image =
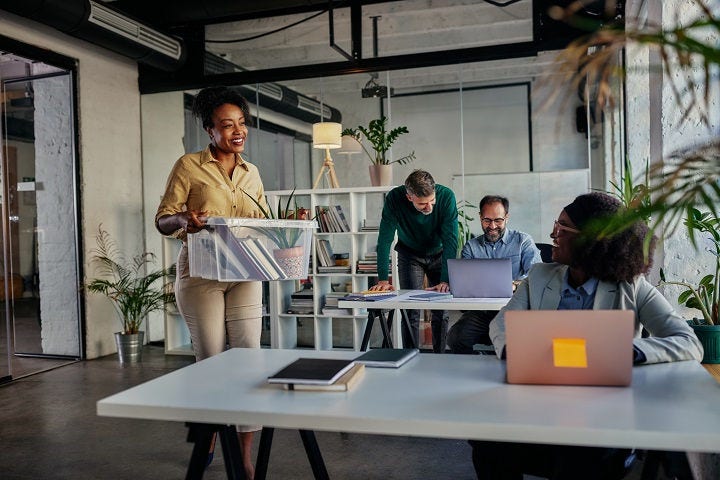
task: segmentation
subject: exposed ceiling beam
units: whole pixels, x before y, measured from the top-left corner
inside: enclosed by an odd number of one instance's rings
[[[140,92],[144,94],[201,88],[213,85],[249,85],[258,83],[372,72],[464,63],[537,56],[538,51],[537,46],[531,41],[511,44],[497,45],[471,48],[362,59],[355,61],[346,61],[309,65],[208,75],[201,71],[191,72],[183,71],[167,73],[141,66],[140,83]]]

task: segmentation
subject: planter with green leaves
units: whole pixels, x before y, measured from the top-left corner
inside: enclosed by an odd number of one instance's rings
[[[684,219],[685,226],[698,237],[706,236],[710,245],[709,252],[714,256],[714,262],[708,265],[709,271],[704,274],[696,284],[688,282],[667,280],[663,271],[661,269],[661,283],[677,285],[686,288],[678,296],[677,302],[687,307],[699,310],[702,314],[702,318],[688,321],[703,344],[705,351],[702,363],[720,363],[720,294],[719,290],[720,282],[720,218],[711,212],[701,212],[693,207],[690,211],[690,216]],[[698,239],[702,246],[702,238]]]
[[[382,118],[371,120],[367,128],[361,125],[355,129],[349,128],[342,131],[343,135],[349,135],[355,138],[360,144],[363,150],[368,157],[371,163],[369,168],[372,186],[389,185],[392,183],[392,173],[391,164],[396,163],[402,165],[409,163],[415,159],[415,155],[414,151],[406,155],[393,160],[389,159],[387,155],[388,151],[399,136],[409,132],[406,126],[402,126],[394,128],[388,131],[386,128],[387,118],[382,116]],[[362,136],[373,146],[374,154],[370,152],[362,142]]]
[[[246,192],[243,191],[255,204],[267,220],[272,220],[271,225],[265,226],[254,226],[248,227],[261,233],[279,248],[273,250],[273,256],[288,278],[302,278],[307,276],[307,269],[309,258],[309,238],[315,222],[299,219],[307,215],[307,210],[299,207],[294,199],[294,189],[288,197],[286,202],[278,201],[277,209],[267,208]]]
[[[101,277],[91,280],[86,286],[87,291],[105,295],[111,302],[115,308],[122,325],[122,330],[114,334],[121,363],[136,362],[141,360],[141,350],[144,332],[140,330],[142,323],[150,312],[161,310],[167,305],[174,302],[175,298],[171,282],[175,271],[174,267],[146,272],[147,268],[155,263],[155,255],[147,251],[135,256],[129,261],[122,255],[107,231],[100,224],[96,238],[96,248],[91,251],[93,255],[92,260]]]

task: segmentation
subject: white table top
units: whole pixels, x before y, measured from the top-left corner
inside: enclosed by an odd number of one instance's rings
[[[351,301],[339,300],[338,305],[339,308],[357,308],[380,309],[403,309],[442,310],[499,310],[506,305],[510,298],[453,298],[445,300],[425,301],[409,300],[408,297],[413,294],[424,293],[428,293],[423,290],[399,290],[397,297],[376,301]]]
[[[366,368],[365,377],[349,392],[285,391],[281,386],[267,384],[266,378],[299,357],[332,358],[353,358],[359,352],[252,349],[233,349],[99,401],[96,410],[102,416],[225,424],[260,424],[278,428],[303,429],[443,438],[500,440],[575,445],[633,447],[647,449],[720,452],[720,386],[696,361],[634,367],[631,387],[583,387],[506,385],[504,362],[490,356],[421,354],[399,369]]]

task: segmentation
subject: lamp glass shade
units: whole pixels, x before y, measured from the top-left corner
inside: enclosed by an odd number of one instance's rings
[[[342,144],[341,137],[342,127],[340,123],[332,122],[320,122],[313,124],[313,130],[312,128],[313,147],[320,149],[335,149],[340,148]]]
[[[362,151],[362,146],[356,138],[351,135],[343,135],[341,139],[342,140],[342,144],[338,153],[351,155],[363,152]]]

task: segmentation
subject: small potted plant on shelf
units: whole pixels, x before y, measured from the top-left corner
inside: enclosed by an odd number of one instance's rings
[[[409,163],[415,159],[415,155],[414,151],[402,157],[392,160],[387,157],[387,152],[398,137],[401,135],[409,132],[406,126],[400,126],[386,131],[387,117],[383,117],[370,121],[368,127],[360,126],[355,129],[350,128],[346,129],[341,133],[344,135],[350,135],[358,141],[371,161],[370,170],[371,183],[373,186],[384,185],[390,185],[392,182],[392,173],[391,164],[396,163],[402,165]],[[368,140],[374,149],[374,155],[362,144],[361,137],[363,136]]]
[[[714,263],[709,265],[710,272],[706,274],[695,284],[679,281],[671,281],[666,279],[663,271],[661,269],[661,283],[678,285],[686,288],[678,296],[677,302],[689,308],[700,310],[702,317],[688,321],[705,348],[703,363],[720,363],[720,300],[719,295],[720,273],[720,219],[712,212],[701,213],[697,208],[690,211],[690,216],[684,219],[684,223],[688,230],[698,235],[706,234],[710,244],[708,250],[714,257]]]
[[[96,238],[97,247],[91,251],[93,255],[92,260],[97,266],[97,270],[101,277],[92,280],[85,286],[89,292],[100,293],[110,299],[118,314],[123,329],[115,334],[120,363],[133,363],[141,360],[144,332],[140,330],[143,321],[150,312],[163,309],[165,305],[174,303],[175,299],[171,281],[175,271],[175,266],[165,269],[153,270],[146,274],[146,268],[155,263],[155,255],[147,251],[135,256],[130,262],[126,261],[107,231],[100,224]]]

